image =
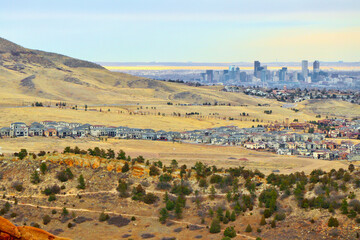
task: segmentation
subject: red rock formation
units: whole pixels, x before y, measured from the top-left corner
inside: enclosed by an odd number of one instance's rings
[[[43,230],[38,228],[33,227],[25,226],[16,227],[16,226],[6,219],[0,216],[0,240],[71,240],[67,238],[58,237]]]

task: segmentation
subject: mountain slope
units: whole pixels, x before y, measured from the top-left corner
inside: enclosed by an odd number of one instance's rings
[[[257,99],[237,93],[227,93],[221,92],[218,88],[200,87],[192,87],[182,84],[165,82],[137,77],[128,74],[111,72],[97,64],[54,53],[28,49],[11,42],[0,37],[0,82],[2,87],[0,89],[0,99],[2,104],[12,104],[20,102],[45,101],[47,100],[56,101],[65,101],[77,104],[119,104],[135,102],[165,102],[170,100],[184,103],[223,102],[235,104],[248,104],[252,105],[266,101],[266,100]]]

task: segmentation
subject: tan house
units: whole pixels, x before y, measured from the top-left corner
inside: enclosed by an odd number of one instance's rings
[[[48,128],[50,129],[46,129],[44,132],[44,134],[46,137],[50,137],[57,136],[57,130],[53,128]]]

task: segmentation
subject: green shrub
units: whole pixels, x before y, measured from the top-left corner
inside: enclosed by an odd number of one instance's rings
[[[286,217],[285,213],[277,213],[275,216],[275,220],[279,221],[283,221]]]
[[[274,221],[271,221],[271,228],[276,228],[276,220],[272,220]]]
[[[43,220],[43,224],[46,225],[49,223],[50,223],[51,219],[52,218],[48,215],[44,215],[42,219]]]
[[[109,219],[109,215],[104,213],[105,212],[102,212],[99,217],[99,221],[102,222],[103,222]]]
[[[143,202],[144,200],[144,203],[148,204],[152,204],[154,203],[159,199],[155,194],[151,193],[147,193],[144,197]]]
[[[79,189],[85,189],[85,181],[83,175],[81,174],[78,179],[78,183],[79,183],[77,187]]]
[[[328,221],[328,226],[331,227],[338,227],[339,225],[339,223],[337,219],[338,218],[330,217]]]
[[[50,194],[52,195],[49,195],[48,201],[51,202],[56,200],[56,196],[54,194]]]
[[[211,222],[210,231],[209,229],[210,233],[219,233],[221,230],[220,222],[218,218],[216,218]]]
[[[32,173],[31,177],[30,181],[32,182],[30,183],[36,184],[40,183],[40,178],[39,174],[37,170],[36,170]]]
[[[245,232],[252,232],[252,228],[250,224],[248,224],[245,230]]]
[[[122,168],[122,172],[124,173],[129,171],[130,169],[128,162],[125,162],[124,166]]]
[[[236,232],[234,228],[235,227],[227,227],[224,232],[224,236],[227,237],[234,238],[236,236]]]
[[[165,223],[169,215],[168,214],[168,210],[167,212],[166,208],[162,208],[160,211],[160,215],[159,220],[161,223]]]
[[[260,226],[262,226],[266,225],[266,221],[264,216],[263,215],[260,222]]]
[[[40,164],[40,170],[42,174],[45,174],[47,170],[47,167],[46,162],[45,164],[44,162]]]
[[[173,201],[169,200],[166,202],[166,208],[169,212],[170,211],[174,210],[175,206],[175,203]]]

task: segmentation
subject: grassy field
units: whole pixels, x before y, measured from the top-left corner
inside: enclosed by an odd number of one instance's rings
[[[50,151],[61,151],[67,146],[73,147],[77,146],[82,149],[86,149],[97,146],[106,149],[111,148],[117,151],[122,149],[133,158],[140,155],[152,161],[160,160],[170,164],[171,159],[176,159],[180,163],[190,166],[194,165],[197,161],[201,161],[210,165],[215,165],[219,167],[229,167],[244,166],[251,169],[257,168],[267,174],[273,170],[277,169],[284,173],[299,171],[304,171],[308,173],[315,169],[320,168],[324,170],[330,170],[333,168],[347,167],[347,163],[338,161],[329,161],[306,158],[302,158],[294,156],[283,156],[265,152],[259,152],[238,147],[232,146],[219,146],[178,143],[154,141],[136,140],[124,140],[110,139],[106,142],[94,140],[82,139],[66,139],[35,137],[34,138],[0,139],[0,145],[3,153],[12,153],[24,148],[31,152],[37,152],[41,150]]]

